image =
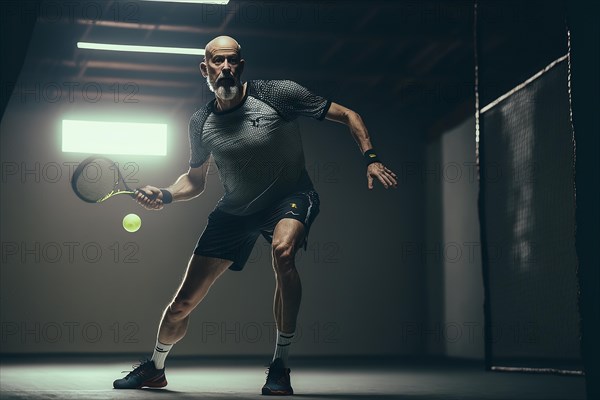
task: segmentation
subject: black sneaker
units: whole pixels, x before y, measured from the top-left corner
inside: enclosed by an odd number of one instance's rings
[[[268,369],[268,373],[265,384],[262,388],[262,395],[293,395],[293,390],[291,386],[290,375],[290,368],[284,368],[283,362],[280,358],[276,358],[270,365]]]
[[[147,359],[142,361],[139,365],[133,365],[134,369],[124,378],[115,380],[112,385],[116,389],[138,389],[144,387],[164,387],[168,384],[164,373],[165,369],[156,369],[153,361]]]

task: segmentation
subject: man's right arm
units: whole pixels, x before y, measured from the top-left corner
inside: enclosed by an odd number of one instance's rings
[[[188,200],[198,196],[205,190],[206,179],[209,167],[209,162],[208,160],[203,164],[196,168],[190,167],[187,173],[183,174],[170,186],[166,188],[172,195],[174,201]]]
[[[173,201],[179,201],[188,200],[197,197],[205,190],[206,178],[209,168],[209,158],[203,164],[196,168],[190,167],[188,171],[180,176],[172,185],[164,189],[171,193]],[[152,210],[158,210],[163,208],[163,192],[159,188],[152,186],[144,186],[136,196],[136,201],[146,208]],[[149,196],[157,195],[156,200],[150,200]]]

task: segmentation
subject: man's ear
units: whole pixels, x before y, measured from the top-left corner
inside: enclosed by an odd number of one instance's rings
[[[207,66],[205,62],[204,61],[200,63],[199,66],[202,75],[205,79],[208,75]]]

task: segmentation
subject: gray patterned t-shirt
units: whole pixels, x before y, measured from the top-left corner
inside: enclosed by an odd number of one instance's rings
[[[194,168],[202,165],[211,154],[218,168],[225,193],[216,206],[221,210],[235,215],[248,215],[264,209],[276,201],[293,192],[312,189],[313,185],[306,171],[302,142],[296,117],[305,116],[321,120],[325,118],[331,102],[322,97],[313,94],[301,85],[289,80],[255,80],[247,82],[246,96],[239,105],[232,109],[220,112],[215,109],[215,99],[194,113],[190,120],[189,130],[191,151],[190,166]]]

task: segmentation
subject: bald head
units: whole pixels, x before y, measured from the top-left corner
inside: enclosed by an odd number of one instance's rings
[[[211,57],[217,53],[222,52],[236,52],[241,59],[241,47],[237,41],[233,38],[229,36],[218,36],[207,43],[205,47],[205,59]]]

